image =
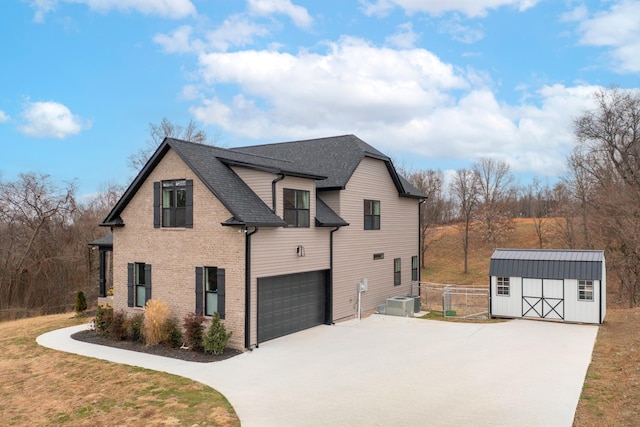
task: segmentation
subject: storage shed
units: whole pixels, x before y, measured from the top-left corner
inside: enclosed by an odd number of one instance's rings
[[[497,249],[492,256],[490,262],[490,312],[492,317],[548,319],[562,321],[602,324],[606,313],[606,271],[604,253],[599,250],[549,250]]]

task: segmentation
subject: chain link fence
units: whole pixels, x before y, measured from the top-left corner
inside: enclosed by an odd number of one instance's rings
[[[444,317],[448,317],[474,319],[489,319],[489,288],[482,286],[467,286],[452,284],[443,284],[428,282],[420,282],[420,285],[414,285],[413,295],[417,295],[418,293],[414,286],[419,286],[421,298],[421,309],[428,311],[442,312]]]

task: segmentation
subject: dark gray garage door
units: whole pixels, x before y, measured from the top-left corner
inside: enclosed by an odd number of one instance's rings
[[[328,271],[314,271],[301,273],[263,278],[258,278],[258,342],[262,342],[325,323],[326,316],[327,286]]]

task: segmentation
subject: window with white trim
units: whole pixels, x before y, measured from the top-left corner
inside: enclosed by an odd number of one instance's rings
[[[578,280],[578,301],[593,301],[593,280]]]
[[[508,277],[497,277],[497,281],[496,294],[499,296],[510,296],[510,278]]]

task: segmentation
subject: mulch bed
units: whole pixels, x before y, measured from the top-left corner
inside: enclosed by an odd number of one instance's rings
[[[177,348],[172,348],[161,345],[146,346],[145,344],[131,341],[117,341],[101,335],[94,331],[90,330],[84,330],[71,335],[71,338],[80,341],[128,350],[193,362],[208,363],[224,360],[240,354],[237,350],[226,348],[222,355],[217,355]]]

